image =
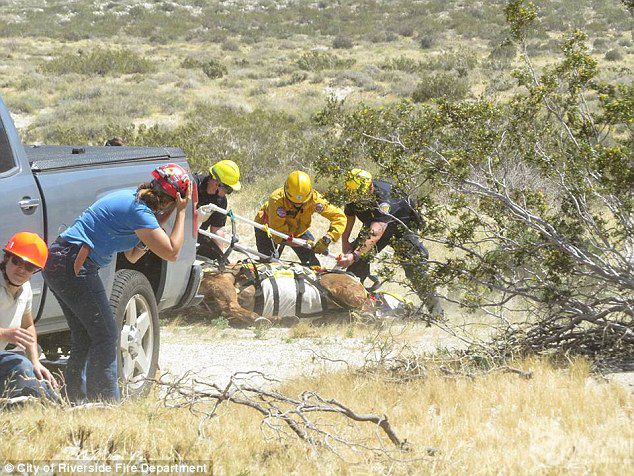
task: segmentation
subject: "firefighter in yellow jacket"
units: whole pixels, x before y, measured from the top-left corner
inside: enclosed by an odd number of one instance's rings
[[[289,175],[283,188],[275,190],[261,208],[256,216],[255,221],[267,225],[273,229],[289,235],[307,240],[314,245],[312,249],[293,246],[293,250],[303,264],[310,266],[320,266],[316,253],[326,254],[331,243],[339,239],[346,225],[346,217],[341,209],[331,204],[318,192],[313,189],[310,177],[303,171],[293,171]],[[284,246],[290,244],[275,236],[269,236],[263,231],[255,229],[256,243],[258,251],[269,256],[279,256]],[[330,227],[326,234],[317,241],[309,230],[314,212],[318,213],[330,221]]]

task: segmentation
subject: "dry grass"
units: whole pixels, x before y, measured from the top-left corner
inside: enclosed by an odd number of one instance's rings
[[[3,443],[0,452],[1,460],[20,460],[82,457],[142,460],[211,460],[215,474],[362,474],[373,473],[416,474],[433,472],[443,474],[466,473],[470,474],[585,473],[622,474],[632,463],[634,396],[620,385],[588,378],[588,363],[578,360],[562,371],[543,361],[526,361],[515,365],[533,370],[533,379],[525,380],[515,375],[495,372],[472,378],[450,378],[432,370],[427,379],[400,384],[386,383],[375,378],[344,373],[294,380],[280,387],[283,392],[295,396],[308,389],[314,389],[324,396],[335,397],[356,410],[387,414],[399,437],[408,439],[412,452],[392,454],[392,459],[347,451],[341,458],[327,452],[313,452],[293,437],[278,439],[261,425],[259,416],[250,410],[230,405],[219,411],[220,415],[204,425],[208,438],[197,435],[198,419],[185,409],[165,409],[155,397],[143,401],[127,403],[118,408],[69,411],[36,405],[0,413]],[[354,428],[342,427],[342,433],[358,432],[369,438],[376,434],[371,426],[358,425]],[[438,449],[436,456],[428,456],[426,446]]]

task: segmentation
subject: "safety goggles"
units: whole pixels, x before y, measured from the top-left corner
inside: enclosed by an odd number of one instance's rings
[[[41,271],[41,268],[31,263],[16,255],[12,254],[10,258],[13,265],[24,268],[27,272],[34,273]]]
[[[233,188],[230,186],[225,184],[220,180],[216,174],[212,172],[211,174],[211,178],[215,179],[218,183],[218,187],[224,190],[225,194],[229,195],[233,192]]]

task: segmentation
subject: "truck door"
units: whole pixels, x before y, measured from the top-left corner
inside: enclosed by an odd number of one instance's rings
[[[7,110],[0,99],[0,194],[1,198],[0,203],[1,218],[0,223],[0,246],[4,247],[7,242],[14,233],[21,231],[28,231],[37,233],[44,238],[44,213],[40,194],[34,177],[31,172],[23,146]],[[33,318],[37,316],[42,296],[44,284],[41,273],[36,273],[31,280],[31,284],[33,292]]]

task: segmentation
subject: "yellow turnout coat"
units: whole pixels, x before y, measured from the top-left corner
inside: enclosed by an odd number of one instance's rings
[[[331,204],[318,192],[314,191],[311,199],[298,208],[286,198],[283,187],[274,191],[263,205],[255,217],[255,221],[262,224],[266,224],[271,228],[283,233],[299,237],[308,230],[311,224],[313,213],[318,213],[330,221],[330,226],[327,234],[334,242],[339,239],[346,225],[346,217],[341,209]],[[281,238],[273,236],[273,240],[277,244],[283,242]]]

